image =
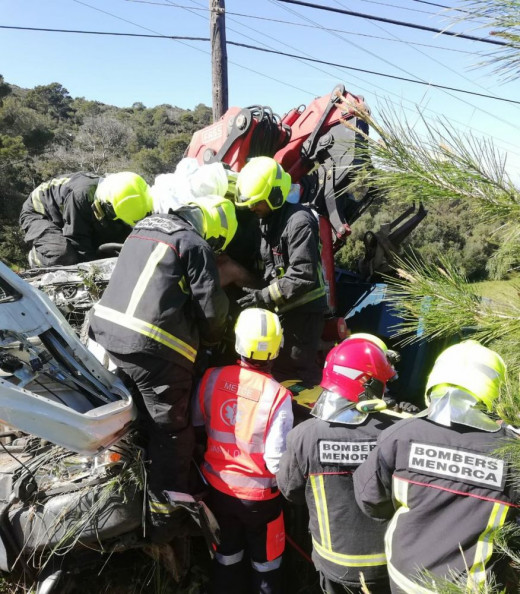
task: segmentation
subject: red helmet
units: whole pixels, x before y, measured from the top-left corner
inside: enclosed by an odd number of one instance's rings
[[[373,341],[360,337],[352,337],[343,341],[332,349],[327,355],[321,383],[322,387],[352,402],[358,403],[364,393],[369,398],[382,398],[387,382],[395,376],[396,371],[388,360],[384,351]]]

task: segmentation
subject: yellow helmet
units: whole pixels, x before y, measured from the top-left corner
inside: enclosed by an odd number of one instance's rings
[[[443,387],[457,387],[467,392],[480,402],[484,403],[488,410],[492,410],[492,403],[498,397],[500,386],[505,380],[506,368],[505,362],[499,354],[473,340],[467,340],[449,347],[442,352],[436,360],[427,382],[426,391],[426,397],[428,405],[429,396],[433,391]]]
[[[153,208],[153,203],[148,185],[142,177],[134,173],[128,172],[121,172],[107,175],[99,184],[96,190],[92,208],[97,219],[102,220],[106,218],[110,220],[118,219],[132,226],[152,212]]]
[[[291,186],[291,178],[289,174],[284,171],[280,164],[271,158],[262,156],[251,159],[243,168],[238,175],[237,184],[237,194],[236,203],[238,207],[248,207],[261,201],[266,201],[272,210],[280,208],[284,203],[289,193]]]
[[[344,340],[362,339],[371,342],[380,348],[385,354],[388,350],[388,348],[384,341],[378,337],[374,335],[366,333],[356,333],[349,336]]]
[[[203,228],[202,233],[204,238],[209,244],[213,250],[218,251],[225,249],[235,235],[238,226],[234,204],[229,200],[220,196],[211,195],[197,198],[188,203],[198,207],[201,211],[203,215]]]
[[[270,311],[258,308],[248,308],[240,313],[235,326],[235,332],[236,338],[235,349],[237,353],[247,358],[257,360],[264,361],[271,360],[277,357],[282,343],[283,335],[281,325],[278,316],[274,313]]]
[[[400,361],[401,357],[398,351],[389,349],[385,342],[381,339],[373,334],[365,333],[356,333],[351,335],[345,340],[362,339],[371,342],[380,348],[385,354],[388,360],[393,367]],[[393,379],[398,379],[397,370]]]

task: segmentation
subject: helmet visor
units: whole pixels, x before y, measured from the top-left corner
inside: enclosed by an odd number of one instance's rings
[[[447,387],[443,389],[435,390],[429,395],[430,401],[429,407],[427,411],[427,417],[436,423],[449,427],[454,423],[466,426],[487,432],[497,432],[501,427],[484,412],[480,410],[481,406],[477,399],[466,391],[453,387]]]
[[[358,425],[364,422],[368,416],[368,413],[362,412],[356,409],[356,402],[350,401],[336,393],[325,389],[311,411],[311,415],[326,421],[349,425]]]

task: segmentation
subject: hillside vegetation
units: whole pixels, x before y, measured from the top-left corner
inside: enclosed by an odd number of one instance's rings
[[[166,104],[148,108],[138,101],[126,109],[80,98],[72,98],[67,90],[57,82],[27,90],[8,84],[0,74],[0,258],[11,264],[23,264],[25,260],[25,248],[18,227],[17,221],[22,202],[38,184],[58,174],[76,171],[88,171],[101,174],[124,170],[136,171],[152,183],[157,174],[173,171],[188,145],[194,131],[211,123],[211,109],[199,103],[192,111]]]
[[[12,265],[24,265],[26,249],[17,222],[22,202],[39,183],[59,174],[82,170],[101,174],[124,170],[135,171],[152,184],[156,175],[173,171],[182,157],[194,131],[211,123],[211,109],[203,104],[196,105],[192,111],[166,104],[149,108],[137,101],[127,108],[121,108],[82,98],[72,98],[67,90],[57,82],[29,89],[22,89],[6,82],[0,74],[0,258]],[[484,223],[476,224],[467,210],[454,201],[448,209],[431,207],[428,217],[412,235],[409,242],[427,259],[441,252],[448,253],[472,280],[487,279],[486,266],[489,256],[496,247],[496,241]],[[367,229],[376,230],[405,209],[396,200],[392,204],[381,201],[373,204],[367,213],[355,224],[352,236],[338,256],[338,264],[355,271],[363,251],[362,236]]]

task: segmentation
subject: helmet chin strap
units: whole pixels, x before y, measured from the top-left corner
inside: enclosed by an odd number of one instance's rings
[[[450,387],[440,393],[434,393],[430,395],[430,405],[426,412],[427,418],[438,424],[449,427],[454,423],[466,426],[487,432],[499,432],[500,426],[483,411],[475,407],[478,405],[477,399],[467,392],[454,387]]]

